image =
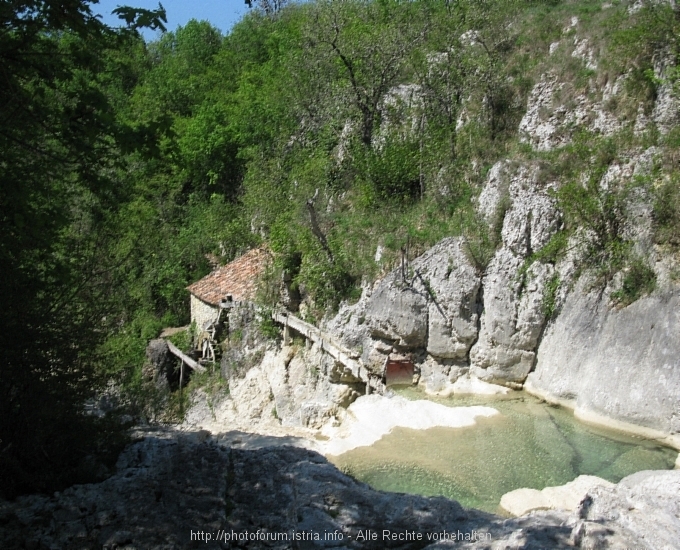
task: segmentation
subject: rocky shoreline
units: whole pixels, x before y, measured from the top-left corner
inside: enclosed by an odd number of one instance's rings
[[[213,435],[206,431],[182,432],[170,428],[137,433],[138,441],[121,453],[114,476],[99,484],[75,486],[49,497],[33,495],[0,504],[0,547],[5,548],[113,549],[246,548],[513,548],[614,548],[635,547],[653,550],[672,550],[680,538],[680,470],[640,472],[612,486],[595,487],[582,499],[574,511],[546,510],[511,519],[462,508],[458,503],[439,497],[425,497],[376,491],[342,473],[317,452],[288,445],[293,440],[250,436],[233,432]]]

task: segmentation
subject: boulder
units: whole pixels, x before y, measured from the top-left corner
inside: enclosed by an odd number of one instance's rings
[[[146,355],[147,363],[145,371],[147,378],[151,379],[158,388],[164,390],[176,389],[179,384],[179,380],[180,372],[178,366],[178,360],[170,351],[167,343],[165,339],[160,338],[151,340],[148,344],[146,350]]]
[[[427,340],[427,318],[428,302],[426,293],[402,281],[399,274],[393,272],[378,288],[371,296],[366,311],[371,337],[395,341],[400,346],[406,348],[414,348],[425,347]]]
[[[485,382],[473,376],[462,376],[452,385],[453,393],[459,395],[464,394],[487,395],[507,395],[511,391],[506,387]]]
[[[587,497],[580,504],[577,515],[581,520],[573,530],[586,533],[596,525],[604,525],[612,531],[618,531],[623,538],[636,543],[631,546],[654,549],[672,549],[677,547],[680,536],[680,470],[670,471],[642,471],[625,478],[615,485],[597,487],[589,491]],[[582,536],[581,544],[584,548],[593,542]]]
[[[371,339],[364,347],[365,363],[378,364],[380,357],[371,357],[370,353],[388,355],[390,351],[382,344],[373,342],[393,343],[397,349],[424,349],[431,355],[438,358],[466,361],[469,349],[477,336],[478,307],[477,303],[481,279],[464,254],[462,238],[447,238],[410,263],[407,269],[397,268],[379,283],[368,300],[365,313]]]

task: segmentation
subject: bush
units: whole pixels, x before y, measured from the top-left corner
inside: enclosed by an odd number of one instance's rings
[[[627,268],[623,277],[621,288],[612,293],[611,297],[617,303],[623,306],[631,304],[644,295],[652,292],[656,286],[656,276],[654,272],[642,258],[635,258]]]
[[[280,337],[281,333],[280,329],[272,318],[272,310],[269,308],[262,308],[258,314],[258,329],[264,337],[271,339],[276,339]]]
[[[418,143],[398,137],[392,137],[388,136],[380,147],[368,148],[362,145],[357,145],[354,152],[355,166],[361,184],[363,207],[379,207],[384,203],[406,203],[416,200],[421,194],[419,162],[420,155]]]
[[[666,244],[676,247],[680,246],[680,188],[677,181],[674,177],[656,190],[653,214],[655,234],[655,241],[659,244]]]
[[[542,311],[546,318],[548,320],[552,319],[556,312],[557,308],[557,293],[561,283],[560,278],[558,273],[555,273],[548,281],[545,286],[544,289],[542,305]]]

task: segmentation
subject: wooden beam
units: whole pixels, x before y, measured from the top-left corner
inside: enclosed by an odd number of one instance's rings
[[[367,381],[367,376],[359,361],[357,361],[359,354],[347,349],[328,335],[325,334],[316,327],[288,313],[274,311],[272,315],[274,321],[294,330],[308,339],[315,343],[319,343],[322,350],[330,355],[350,370],[354,376],[362,380]]]
[[[191,358],[182,352],[171,342],[167,340],[167,344],[170,351],[172,353],[178,357],[186,364],[191,368],[195,370],[200,373],[206,372],[206,369]]]

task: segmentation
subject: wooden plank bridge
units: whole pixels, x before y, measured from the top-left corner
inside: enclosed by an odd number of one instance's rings
[[[290,330],[293,330],[308,340],[319,345],[320,349],[332,357],[353,375],[357,379],[365,383],[367,393],[374,391],[383,392],[385,385],[382,377],[368,371],[361,361],[359,352],[347,348],[331,336],[313,325],[302,320],[285,310],[279,310],[272,313],[273,321],[283,326],[285,343],[290,343]],[[180,380],[180,385],[184,377],[184,364],[196,372],[205,372],[206,368],[197,361],[188,356],[167,340],[169,351],[182,361]]]
[[[284,341],[289,341],[290,337],[288,332],[292,329],[314,343],[318,343],[321,350],[328,354],[350,371],[354,377],[366,383],[368,388],[379,389],[379,384],[377,378],[371,375],[362,363],[358,352],[346,348],[340,343],[329,335],[313,325],[304,321],[285,311],[274,311],[272,315],[273,320],[284,326]]]

